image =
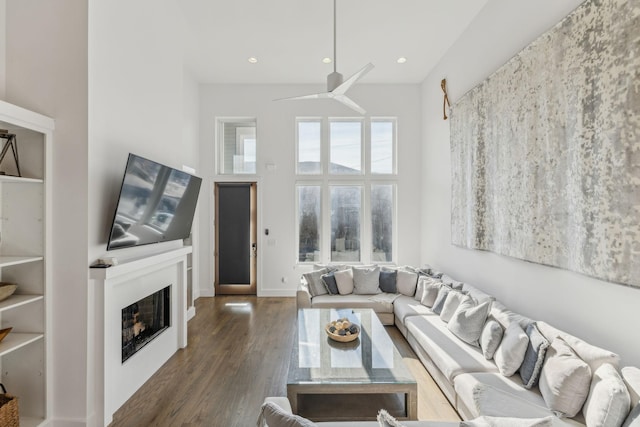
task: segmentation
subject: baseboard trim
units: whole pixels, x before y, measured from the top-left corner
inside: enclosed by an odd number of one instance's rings
[[[270,290],[272,289],[268,290],[258,290],[257,295],[259,297],[294,297],[296,296],[296,292],[295,290],[287,289],[276,289]]]

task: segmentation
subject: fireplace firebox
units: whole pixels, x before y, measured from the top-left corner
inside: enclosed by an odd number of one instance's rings
[[[168,328],[170,327],[171,311],[171,286],[168,286],[122,309],[122,363],[123,363]]]

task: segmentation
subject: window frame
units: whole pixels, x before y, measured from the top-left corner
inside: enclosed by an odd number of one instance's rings
[[[325,131],[322,117],[297,117],[295,127],[295,172],[297,176],[311,177],[315,177],[324,175],[326,166],[326,156],[324,152],[324,145]],[[299,169],[300,157],[299,139],[300,135],[299,130],[299,123],[320,123],[320,173],[302,173]]]
[[[399,182],[399,175],[397,165],[397,156],[398,142],[397,137],[398,121],[396,117],[326,117],[302,117],[296,118],[295,139],[294,143],[296,152],[294,156],[295,168],[294,192],[295,198],[295,265],[328,264],[339,264],[341,261],[332,261],[331,244],[331,224],[330,187],[335,186],[361,186],[360,239],[360,261],[348,261],[349,264],[358,265],[369,264],[392,265],[397,263],[398,255],[398,209],[397,205]],[[357,174],[331,174],[330,169],[330,121],[355,121],[361,121],[361,171]],[[317,185],[321,186],[321,210],[319,230],[320,250],[319,261],[299,261],[300,240],[299,231],[299,213],[298,186]],[[371,192],[374,185],[392,185],[393,189],[392,222],[392,261],[373,261],[373,221],[371,209]],[[298,121],[319,120],[321,124],[321,148],[322,174],[298,174]],[[379,121],[393,121],[393,172],[386,174],[371,172],[371,127],[373,123]]]
[[[216,174],[222,176],[229,176],[244,177],[257,176],[258,172],[258,167],[260,156],[260,150],[258,134],[258,122],[256,117],[243,116],[245,117],[216,117],[215,122],[215,154],[217,157],[214,162]],[[241,125],[246,128],[251,126],[255,129],[256,151],[256,171],[253,173],[245,173],[229,172],[225,171],[225,138],[224,131],[226,123]],[[238,149],[238,135],[236,132],[236,138],[234,146]]]
[[[397,117],[381,117],[371,117],[369,121],[368,131],[369,135],[368,139],[369,141],[368,170],[371,176],[380,177],[397,176],[398,171],[397,166],[397,157],[398,159],[397,150]],[[380,123],[383,122],[392,122],[392,173],[383,173],[373,172],[372,165],[373,161],[372,157],[373,153],[373,149],[371,145],[373,141],[372,136],[372,127],[374,123]]]

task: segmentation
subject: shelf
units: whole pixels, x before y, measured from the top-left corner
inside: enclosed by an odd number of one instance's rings
[[[0,183],[41,183],[45,182],[41,179],[33,178],[20,177],[4,175],[0,175]]]
[[[27,263],[40,261],[44,259],[42,256],[0,256],[0,268]]]
[[[0,312],[14,308],[33,302],[41,300],[44,298],[43,295],[13,295],[8,298],[0,302]]]
[[[20,417],[20,424],[18,424],[22,427],[37,427],[41,425],[44,421],[44,419],[42,418],[28,417]]]
[[[12,352],[31,343],[43,338],[44,336],[43,334],[31,333],[26,333],[10,332],[4,340],[0,344],[0,356],[3,356]]]

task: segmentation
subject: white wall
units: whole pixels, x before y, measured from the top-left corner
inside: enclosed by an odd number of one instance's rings
[[[88,248],[84,266],[107,254],[106,247],[109,229],[121,184],[127,157],[130,152],[179,169],[184,165],[198,169],[198,107],[197,85],[183,64],[182,51],[185,35],[185,26],[176,0],[159,1],[149,0],[131,2],[123,0],[102,1],[90,0],[89,5],[89,146]],[[94,342],[88,342],[88,369],[87,388],[89,395],[87,414],[91,424],[95,415],[92,398],[96,395],[94,372]],[[176,241],[162,244],[110,251],[107,255],[122,258],[140,256],[182,244]],[[90,282],[88,299],[91,307],[93,295]]]
[[[53,406],[53,416],[72,424],[76,420],[83,420],[85,413],[85,381],[86,353],[82,345],[87,335],[86,325],[87,311],[87,193],[87,3],[71,0],[45,2],[34,0],[7,0],[6,8],[6,101],[52,117],[56,120],[53,151],[53,261],[52,308],[53,325],[49,325],[53,350]]]
[[[278,98],[322,91],[324,87],[313,85],[207,85],[201,87],[201,166],[206,194],[199,200],[208,202],[206,214],[201,215],[200,232],[200,282],[202,295],[212,295],[213,288],[212,222],[214,169],[215,117],[255,117],[257,121],[258,154],[257,167],[259,200],[258,227],[259,264],[258,271],[258,295],[294,295],[301,273],[310,268],[296,268],[295,229],[295,118],[299,116],[328,117],[358,117],[356,113],[333,101],[272,101]],[[420,85],[357,85],[348,94],[367,110],[367,116],[398,116],[399,171],[398,210],[398,262],[402,264],[416,264],[420,261],[419,233],[421,221],[417,196],[420,192]],[[275,245],[269,246],[264,233],[265,227],[270,229],[269,239],[275,239]],[[276,171],[266,171],[265,163],[275,163]]]
[[[5,99],[6,75],[6,38],[7,34],[6,23],[6,0],[0,0],[0,99]]]
[[[546,30],[558,22],[579,4],[581,0],[563,1],[491,0],[467,30],[441,60],[422,85],[423,115],[423,178],[422,209],[423,215],[422,262],[431,264],[447,272],[456,279],[469,282],[491,293],[515,310],[533,318],[547,321],[560,328],[620,354],[624,364],[640,366],[640,340],[634,339],[636,326],[640,323],[640,289],[607,283],[571,272],[530,263],[486,252],[462,249],[451,245],[450,205],[451,199],[449,122],[442,119],[442,94],[439,82],[446,77],[452,104],[463,94],[475,86]]]

